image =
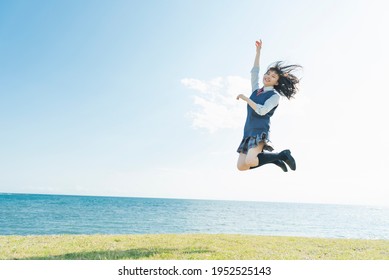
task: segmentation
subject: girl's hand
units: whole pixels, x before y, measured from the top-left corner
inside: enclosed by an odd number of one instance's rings
[[[248,99],[245,95],[241,94],[239,94],[236,99],[238,100],[241,99],[245,101],[249,100]]]
[[[262,45],[262,41],[260,38],[260,40],[255,42],[256,50],[258,53],[261,49]]]

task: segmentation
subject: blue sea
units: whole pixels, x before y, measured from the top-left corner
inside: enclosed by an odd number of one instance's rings
[[[145,234],[168,233],[223,233],[261,235],[318,237],[334,238],[389,239],[389,208],[378,207],[313,204],[256,202],[200,200],[110,197],[16,194],[0,194],[0,235],[47,235],[70,234]]]

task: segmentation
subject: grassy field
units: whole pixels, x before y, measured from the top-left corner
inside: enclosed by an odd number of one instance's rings
[[[277,237],[242,235],[181,234],[179,235],[164,234],[160,235],[67,235],[45,236],[0,236],[0,260],[27,259],[50,260],[54,259],[65,260],[79,260],[83,259],[92,260],[139,259],[168,260],[251,260],[255,259],[280,260],[389,260],[389,240],[369,240],[333,239],[290,237]]]

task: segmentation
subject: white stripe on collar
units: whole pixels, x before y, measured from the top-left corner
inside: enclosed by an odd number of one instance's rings
[[[274,90],[274,87],[272,86],[268,86],[263,88],[264,90],[264,92],[272,90]]]

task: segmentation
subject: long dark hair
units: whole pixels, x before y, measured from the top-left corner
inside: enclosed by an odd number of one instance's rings
[[[278,61],[269,66],[268,71],[275,71],[279,76],[278,83],[279,84],[274,86],[274,89],[282,95],[288,98],[289,99],[294,96],[297,92],[298,91],[298,87],[297,87],[300,81],[300,79],[293,74],[290,72],[292,72],[298,69],[302,69],[302,66],[298,65],[287,65],[282,61]]]

